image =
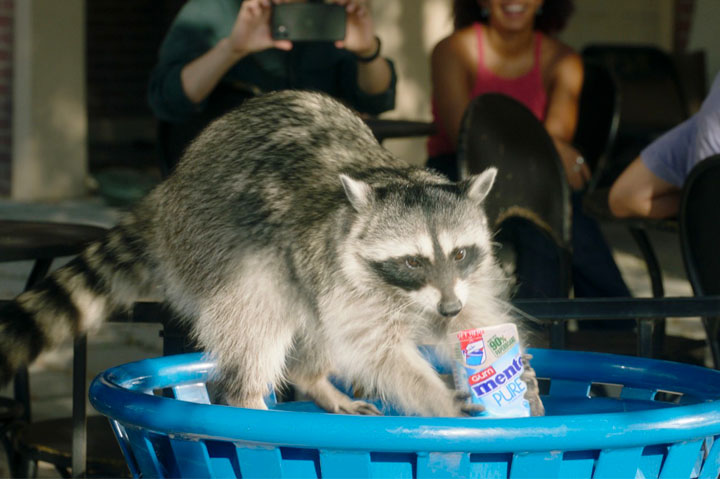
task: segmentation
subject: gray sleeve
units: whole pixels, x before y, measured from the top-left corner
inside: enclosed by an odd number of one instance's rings
[[[664,134],[641,151],[640,156],[644,164],[656,176],[678,187],[682,187],[685,177],[689,151],[694,141],[696,126],[696,118],[692,117]]]
[[[644,149],[640,155],[644,164],[658,177],[676,186],[681,187],[689,173],[696,164],[709,157],[720,153],[720,74],[717,75],[709,94],[698,112],[689,119],[664,134]]]
[[[391,81],[387,90],[378,94],[372,95],[366,93],[361,90],[357,83],[357,62],[354,55],[348,53],[343,60],[342,71],[342,82],[345,86],[344,91],[342,96],[358,111],[372,115],[376,115],[394,109],[395,103],[397,76],[393,62],[389,59],[385,59],[388,63],[391,70]]]
[[[712,156],[720,154],[720,72],[716,77],[710,92],[703,103],[700,109],[696,114],[697,118],[696,134],[688,162],[686,174],[699,162]]]
[[[181,10],[168,31],[159,50],[158,60],[150,75],[148,91],[148,101],[152,110],[159,119],[174,122],[184,121],[203,108],[203,104],[193,104],[183,90],[180,77],[183,67],[212,48],[217,38],[221,12],[207,7],[207,2],[188,2]]]

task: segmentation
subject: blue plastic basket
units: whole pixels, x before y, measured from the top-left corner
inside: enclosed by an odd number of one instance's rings
[[[546,417],[506,419],[435,418],[391,416],[373,417],[326,414],[305,403],[288,403],[267,411],[243,409],[209,404],[205,383],[215,364],[198,353],[140,361],[111,369],[98,376],[90,387],[90,400],[97,410],[109,417],[135,477],[466,477],[489,478],[666,478],[717,478],[720,470],[720,372],[683,364],[614,355],[547,350],[530,350],[538,377],[549,379],[549,391],[543,398],[548,413]],[[593,393],[598,388],[619,390],[617,397],[601,397]],[[163,397],[159,392],[171,390],[176,398]]]

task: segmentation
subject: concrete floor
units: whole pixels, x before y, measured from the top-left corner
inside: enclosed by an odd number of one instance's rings
[[[125,324],[110,324],[104,326],[99,333],[93,335],[89,341],[88,382],[100,372],[111,366],[149,357],[159,356],[162,350],[157,325]],[[32,417],[37,420],[71,416],[71,376],[72,346],[67,344],[57,350],[44,354],[31,367]],[[88,223],[110,227],[116,221],[119,212],[117,208],[109,207],[100,198],[89,198],[81,201],[65,202],[58,204],[22,204],[0,201],[0,218],[11,219],[33,219]],[[624,277],[635,296],[651,297],[649,280],[643,263],[629,233],[624,229],[615,225],[602,225]],[[691,296],[691,289],[685,277],[678,241],[675,234],[654,232],[651,238],[663,267],[666,296]],[[0,298],[10,298],[20,292],[31,267],[29,262],[0,264]],[[669,334],[702,340],[704,334],[698,319],[674,319],[670,318],[667,330]],[[43,465],[40,470],[40,477],[60,477],[54,470]],[[0,477],[7,475],[4,463],[0,465]],[[5,388],[0,394],[10,395],[10,388]]]

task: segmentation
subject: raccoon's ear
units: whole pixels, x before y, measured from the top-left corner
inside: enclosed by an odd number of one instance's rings
[[[480,174],[474,175],[463,182],[461,184],[468,198],[479,203],[483,201],[490,191],[494,183],[497,173],[497,168],[493,167],[489,167]]]
[[[360,211],[369,205],[372,199],[372,187],[366,183],[359,180],[355,180],[344,174],[340,174],[339,176],[345,191],[347,197],[353,207],[356,211]]]

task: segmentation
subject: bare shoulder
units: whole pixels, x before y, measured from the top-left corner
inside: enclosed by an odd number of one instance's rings
[[[473,61],[477,59],[478,54],[477,49],[477,43],[474,36],[475,34],[473,27],[467,27],[454,32],[437,43],[432,52],[432,61],[434,65],[445,65],[452,63],[466,65],[473,65]]]
[[[541,58],[543,75],[549,83],[554,83],[558,81],[569,84],[575,84],[578,88],[581,86],[583,77],[583,65],[581,56],[574,49],[553,37],[544,35]]]

